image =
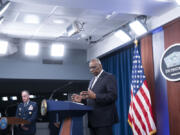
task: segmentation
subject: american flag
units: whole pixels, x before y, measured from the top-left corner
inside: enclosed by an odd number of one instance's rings
[[[130,104],[128,117],[128,121],[132,129],[134,135],[151,135],[155,133],[156,133],[156,127],[154,122],[152,113],[151,100],[149,92],[147,85],[146,79],[144,74],[144,70],[142,66],[141,58],[138,50],[137,45],[135,45],[133,60],[132,74],[131,89],[131,100]]]

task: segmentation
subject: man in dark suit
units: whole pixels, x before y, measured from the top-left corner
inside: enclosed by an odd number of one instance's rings
[[[88,91],[83,91],[79,94],[81,95],[73,94],[72,96],[72,100],[76,102],[80,102],[84,99],[87,99],[87,105],[91,106],[93,107],[93,111],[89,112],[88,115],[88,124],[90,128],[91,135],[112,135],[112,126],[113,124],[118,122],[118,118],[117,111],[115,104],[115,102],[117,98],[117,86],[116,81],[113,75],[104,71],[102,67],[101,63],[99,59],[94,59],[90,61],[89,65],[90,71],[94,76],[90,82],[89,84]]]
[[[35,123],[36,121],[38,109],[36,102],[34,102],[30,101],[29,96],[29,92],[25,90],[23,92],[22,90],[21,97],[22,95],[22,100],[23,102],[18,105],[16,112],[16,117],[17,117],[21,118],[30,122],[29,124],[23,125],[25,124],[18,125],[17,131],[16,135],[34,135],[36,131],[36,127]]]

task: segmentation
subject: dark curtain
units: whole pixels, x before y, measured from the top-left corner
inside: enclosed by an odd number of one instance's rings
[[[130,90],[131,78],[132,64],[133,52],[134,48],[134,44],[129,46],[112,53],[111,54],[100,59],[102,63],[103,67],[104,70],[113,74],[114,74],[117,80],[118,90],[118,98],[116,103],[119,117],[119,123],[115,124],[113,128],[114,132],[114,135],[132,135],[132,132],[130,127],[128,123],[128,115],[130,100]],[[140,51],[140,45],[138,45],[139,49]]]

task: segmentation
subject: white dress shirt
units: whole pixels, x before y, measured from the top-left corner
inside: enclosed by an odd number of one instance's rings
[[[92,84],[91,89],[92,89],[100,76],[104,70],[100,70],[102,71],[96,76],[95,77],[95,78]]]

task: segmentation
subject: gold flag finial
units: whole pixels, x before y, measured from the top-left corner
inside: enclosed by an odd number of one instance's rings
[[[135,38],[134,43],[137,47],[138,45],[138,40],[136,39]]]

